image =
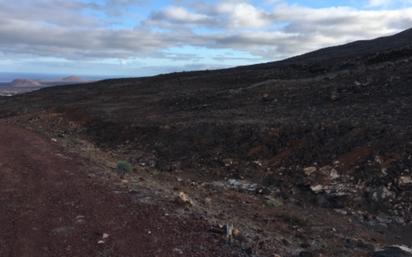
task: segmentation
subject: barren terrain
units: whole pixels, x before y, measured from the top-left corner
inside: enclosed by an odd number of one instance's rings
[[[31,256],[182,256],[237,256],[220,240],[209,233],[205,221],[194,216],[190,219],[183,219],[173,216],[168,216],[165,208],[135,203],[127,193],[114,190],[111,184],[101,178],[96,178],[101,171],[78,156],[66,153],[55,144],[29,131],[7,125],[0,125],[0,133],[2,141],[0,148],[0,164],[2,175],[0,181],[1,192],[0,197],[0,220],[2,225],[0,229],[0,256]]]
[[[36,133],[56,142],[43,148],[62,146],[63,153],[71,152],[73,161],[56,159],[49,164],[53,171],[39,169],[45,180],[29,182],[41,188],[43,182],[60,185],[47,187],[48,196],[67,183],[57,183],[57,178],[67,181],[68,188],[82,193],[69,199],[74,202],[92,195],[86,206],[94,206],[92,215],[99,215],[100,221],[121,215],[115,210],[106,215],[107,204],[92,203],[92,199],[107,199],[110,206],[113,201],[136,201],[124,203],[128,209],[138,208],[157,220],[145,220],[146,215],[138,213],[124,216],[141,224],[176,229],[181,237],[163,238],[182,243],[197,231],[199,238],[211,252],[221,250],[216,256],[223,256],[227,253],[255,256],[372,256],[377,249],[391,245],[405,245],[411,247],[412,183],[412,75],[412,29],[395,36],[330,48],[279,62],[223,70],[167,74],[154,77],[109,80],[88,84],[50,88],[9,98],[0,98],[0,117],[11,126],[35,131],[3,129],[1,136],[5,159],[0,162],[12,165],[25,165],[23,161],[11,161],[26,154],[33,159],[39,151],[29,146],[10,152],[6,151],[13,142],[27,142],[25,137],[16,135],[12,141],[3,141],[11,133]],[[2,180],[14,190],[22,185],[21,180],[34,164],[28,164],[13,171],[6,169]],[[135,169],[122,180],[118,179],[114,168],[118,160],[128,160]],[[22,200],[19,192],[37,195],[28,186],[8,195],[12,206]],[[142,230],[127,227],[117,238],[128,241],[141,234]],[[236,232],[232,241],[222,227],[233,224]],[[183,194],[191,204],[182,206],[177,199]],[[41,203],[28,199],[27,204],[38,207]],[[161,221],[163,207],[170,216]],[[87,166],[78,166],[77,160],[87,160]],[[85,175],[96,169],[101,170],[90,178]],[[196,223],[181,228],[183,220]],[[180,248],[165,242],[165,249]],[[15,215],[9,210],[5,220]],[[130,256],[141,256],[134,252],[129,252]],[[94,237],[92,249],[97,249]],[[125,194],[111,194],[112,190]],[[26,223],[21,229],[30,229]],[[118,196],[123,200],[110,200]],[[32,223],[42,222],[40,218]]]

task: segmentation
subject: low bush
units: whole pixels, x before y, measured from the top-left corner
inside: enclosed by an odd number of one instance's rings
[[[133,167],[129,162],[125,161],[118,161],[116,167],[116,171],[122,176],[133,171]]]

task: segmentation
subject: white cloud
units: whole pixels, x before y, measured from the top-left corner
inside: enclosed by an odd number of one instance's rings
[[[244,2],[225,2],[223,1],[215,6],[215,11],[219,14],[223,15],[228,18],[228,24],[236,28],[241,27],[251,27],[258,28],[263,27],[270,22],[268,15],[263,11],[258,9],[252,5]]]
[[[187,10],[181,7],[168,7],[163,13],[166,17],[166,18],[176,22],[200,23],[204,22],[208,20],[208,17],[205,15],[193,13],[188,12]]]
[[[369,5],[373,7],[385,6],[396,5],[408,5],[412,3],[412,1],[410,0],[368,0]]]
[[[369,5],[373,6],[377,6],[386,5],[390,3],[392,1],[390,0],[369,0],[368,3],[369,1]]]
[[[134,28],[128,27],[119,28],[107,27],[107,21],[98,15],[91,15],[86,11],[101,12],[108,15],[104,6],[115,5],[119,8],[123,5],[141,4],[143,1],[123,0],[110,0],[104,5],[94,5],[78,1],[60,0],[20,0],[18,5],[6,0],[0,0],[0,52],[7,56],[32,56],[55,57],[73,60],[117,58],[121,59],[150,57],[178,59],[179,55],[173,56],[165,53],[165,49],[186,45],[203,47],[211,49],[231,49],[248,53],[252,56],[258,56],[263,60],[272,60],[282,58],[327,46],[344,43],[360,39],[367,39],[390,34],[412,27],[412,8],[389,9],[383,8],[358,9],[346,7],[312,8],[296,5],[291,5],[278,1],[271,1],[270,8],[257,7],[248,1],[223,0],[214,4],[197,2],[188,4],[184,1],[175,1],[173,5],[154,12]],[[368,3],[383,5],[383,0]]]
[[[171,6],[163,10],[153,13],[150,18],[146,23],[147,26],[154,25],[166,25],[170,25],[168,24],[174,25],[183,23],[187,25],[194,25],[212,23],[211,18],[204,14],[200,14],[189,11],[182,7]]]

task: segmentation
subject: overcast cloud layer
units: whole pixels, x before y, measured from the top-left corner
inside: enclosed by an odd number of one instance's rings
[[[358,1],[355,6],[352,1],[330,1],[330,5],[316,6],[306,6],[298,2],[273,0],[251,1],[242,0],[198,1],[92,0],[0,0],[0,71],[59,73],[118,75],[143,75],[169,71],[230,66],[276,60],[324,47],[361,39],[367,39],[390,34],[412,27],[412,1],[394,1],[382,0]]]

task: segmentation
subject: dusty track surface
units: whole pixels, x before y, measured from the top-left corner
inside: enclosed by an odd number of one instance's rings
[[[14,127],[0,124],[0,257],[26,257],[68,256],[72,257],[117,256],[127,257],[138,256],[233,256],[234,254],[223,242],[207,233],[207,227],[204,221],[194,219],[190,221],[168,216],[159,208],[133,203],[126,194],[117,194],[102,182],[88,176],[89,169],[86,162],[79,157],[64,153],[57,145],[29,131]]]

